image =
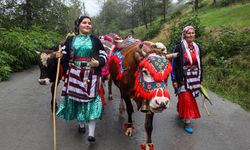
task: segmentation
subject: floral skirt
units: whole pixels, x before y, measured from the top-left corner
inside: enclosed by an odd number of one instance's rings
[[[195,119],[200,118],[200,114],[198,106],[196,101],[191,92],[191,91],[187,90],[189,91],[182,92],[178,94],[178,99],[177,110],[179,114],[179,117],[185,119]]]
[[[100,96],[98,95],[95,99],[88,102],[79,102],[71,99],[66,95],[62,101],[60,103],[58,109],[56,113],[57,117],[64,118],[62,119],[69,120],[73,120],[75,119],[82,122],[87,122],[92,120],[101,119],[102,113],[103,112],[102,103]]]

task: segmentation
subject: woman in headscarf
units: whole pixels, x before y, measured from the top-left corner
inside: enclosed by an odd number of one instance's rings
[[[96,119],[100,119],[102,115],[102,102],[99,94],[101,81],[101,69],[107,61],[107,55],[101,42],[97,37],[91,35],[92,26],[92,22],[90,17],[86,16],[80,16],[75,24],[76,35],[68,38],[64,44],[62,53],[57,52],[56,55],[57,58],[61,57],[64,68],[67,69],[67,73],[62,93],[63,99],[60,103],[58,110],[56,115],[66,120],[72,120],[76,119],[79,123],[78,131],[81,133],[85,133],[86,130],[85,127],[88,123],[89,130],[89,134],[88,141],[93,142],[95,141],[95,133]]]
[[[182,41],[175,46],[174,51],[175,52],[179,53],[179,57],[172,59],[173,70],[171,76],[172,74],[172,79],[173,85],[178,96],[178,100],[177,109],[179,117],[180,118],[184,119],[184,130],[189,133],[193,133],[193,129],[191,125],[191,119],[196,119],[200,118],[200,114],[198,106],[196,100],[199,94],[200,86],[202,79],[202,67],[200,51],[200,47],[194,42],[195,38],[195,30],[193,26],[186,26],[182,32]]]

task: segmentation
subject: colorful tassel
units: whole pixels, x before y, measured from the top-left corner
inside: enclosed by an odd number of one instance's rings
[[[103,84],[101,84],[100,91],[100,95],[102,103],[102,106],[106,106],[106,101],[104,96],[105,94]]]
[[[113,56],[110,56],[110,62],[113,61],[114,61],[115,65],[116,63],[116,68],[118,72],[118,75],[116,76],[116,80],[120,80],[123,76],[123,74],[120,67],[120,62],[119,58],[115,55],[111,55]]]
[[[124,128],[125,130],[130,127],[132,127],[132,129],[136,129],[135,128],[133,123],[124,123]]]
[[[146,150],[146,145],[144,144],[139,145],[141,146],[141,150]]]
[[[141,149],[142,150],[154,150],[154,146],[153,143],[147,143],[145,144],[146,143],[140,145]]]

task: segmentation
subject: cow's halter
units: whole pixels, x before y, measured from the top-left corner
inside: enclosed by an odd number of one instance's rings
[[[163,81],[166,81],[171,69],[168,64],[168,60],[165,59],[165,58],[155,55],[151,56],[150,54],[149,56],[145,58],[140,62],[139,67],[135,74],[135,87],[134,87],[136,94],[136,96],[142,97],[144,99],[149,100],[153,98],[155,96],[162,96],[169,97],[169,94],[167,90],[166,89],[166,83]],[[143,75],[142,68],[146,68],[155,81],[153,82],[148,82],[143,79]],[[158,89],[163,89],[161,90],[158,93]]]

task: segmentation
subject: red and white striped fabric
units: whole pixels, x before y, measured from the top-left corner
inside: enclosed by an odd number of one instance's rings
[[[185,85],[186,89],[190,89],[194,97],[197,97],[199,95],[200,89],[200,71],[197,67],[196,69],[187,69],[186,72],[186,83]]]
[[[67,78],[66,78],[62,92],[62,96],[68,95],[70,99],[72,99],[76,101],[85,102],[87,102],[96,98],[98,94],[100,89],[101,77],[94,75],[94,69],[93,69],[89,67],[82,67],[82,68],[72,65],[71,66],[67,73]]]

